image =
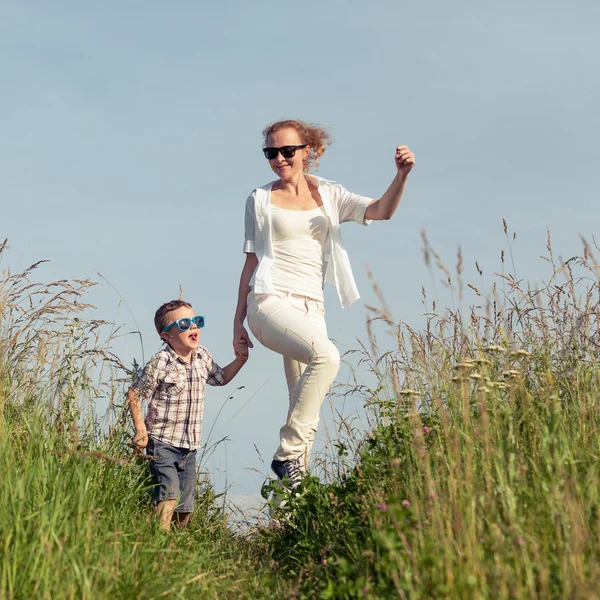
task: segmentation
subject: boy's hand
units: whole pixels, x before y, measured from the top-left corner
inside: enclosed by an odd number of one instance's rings
[[[249,353],[249,348],[254,348],[247,331],[243,325],[238,325],[234,327],[234,332],[233,345],[236,358],[247,362]]]
[[[242,342],[234,342],[234,351],[236,359],[246,362],[249,357],[249,350],[248,345]]]
[[[146,427],[143,425],[136,429],[135,434],[133,439],[133,443],[136,449],[140,451],[144,450],[148,444],[148,436]]]
[[[250,348],[253,348],[253,344],[246,329],[243,325],[235,325],[234,328],[234,336],[233,341],[234,349],[239,345],[245,345]]]

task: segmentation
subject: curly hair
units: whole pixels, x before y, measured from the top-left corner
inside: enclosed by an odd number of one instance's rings
[[[173,311],[183,307],[192,308],[191,304],[182,300],[174,300],[161,305],[156,311],[154,321],[155,327],[159,335],[166,326],[170,324],[168,314]]]
[[[296,130],[304,144],[308,144],[310,147],[309,157],[304,161],[304,171],[308,172],[312,166],[317,170],[320,157],[324,154],[326,148],[332,141],[328,132],[323,126],[298,120],[281,120],[268,125],[263,131],[264,141],[265,147],[268,143],[268,136],[282,129],[291,128]]]

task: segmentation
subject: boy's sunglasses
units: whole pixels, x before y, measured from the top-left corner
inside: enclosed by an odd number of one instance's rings
[[[163,329],[162,332],[167,332],[172,329],[176,324],[180,331],[188,331],[191,327],[192,323],[198,328],[204,327],[205,321],[204,316],[195,316],[191,318],[183,318],[173,322]]]
[[[307,147],[308,144],[304,144],[302,145],[289,146],[277,147],[267,147],[263,148],[264,155],[268,160],[272,160],[276,158],[280,152],[283,157],[287,159],[294,157],[297,149],[301,149]]]

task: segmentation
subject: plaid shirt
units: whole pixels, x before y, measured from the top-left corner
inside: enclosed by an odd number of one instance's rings
[[[210,353],[206,348],[199,346],[193,355],[191,364],[186,363],[168,345],[151,358],[140,375],[131,387],[141,396],[150,401],[145,421],[148,433],[151,437],[179,448],[195,449],[200,446],[205,387],[207,383],[217,386],[223,385],[223,369],[214,362]]]

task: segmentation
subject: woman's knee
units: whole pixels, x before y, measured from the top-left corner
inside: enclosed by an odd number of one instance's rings
[[[333,343],[328,344],[328,345],[316,352],[316,354],[313,360],[317,363],[327,367],[330,371],[337,373],[340,366],[340,356],[339,352]]]

